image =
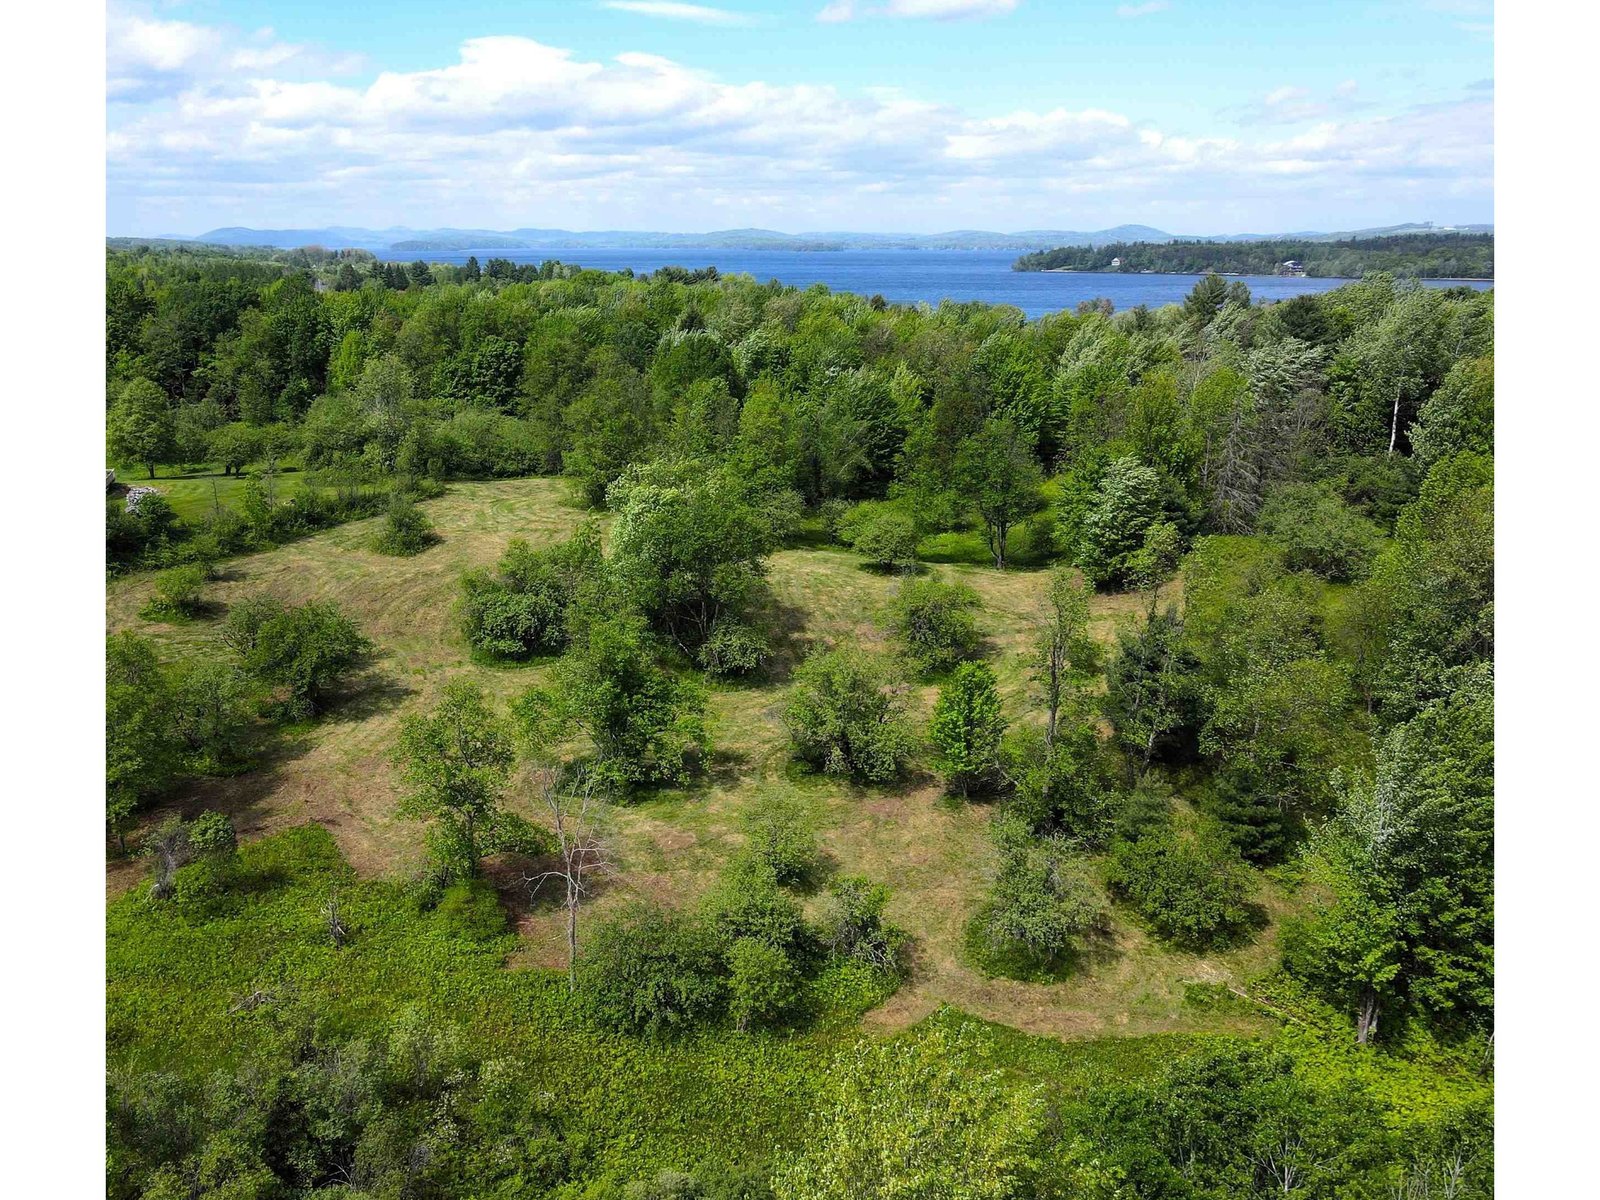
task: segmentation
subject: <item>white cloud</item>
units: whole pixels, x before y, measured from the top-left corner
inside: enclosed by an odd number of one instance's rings
[[[888,0],[879,7],[860,7],[855,0],[830,0],[818,14],[817,20],[826,23],[835,23],[853,20],[858,16],[881,16],[899,18],[957,19],[1003,15],[1014,11],[1018,0]]]
[[[602,8],[665,19],[712,25],[737,26],[752,24],[752,18],[747,14],[730,10],[695,4],[671,2],[671,0],[603,0]]]
[[[830,86],[729,80],[650,53],[625,53],[600,62],[522,36],[483,37],[462,42],[454,61],[427,70],[383,72],[364,84],[308,69],[316,55],[272,40],[203,30],[124,48],[112,71],[163,79],[165,90],[112,108],[107,146],[111,232],[199,231],[220,224],[408,223],[510,228],[522,225],[702,229],[718,224],[757,224],[791,229],[903,227],[923,212],[995,227],[1059,227],[1085,203],[1113,221],[1162,214],[1182,225],[1174,204],[1193,204],[1199,233],[1218,230],[1234,206],[1255,204],[1299,213],[1335,187],[1387,205],[1401,187],[1439,196],[1490,196],[1492,183],[1491,103],[1486,95],[1354,122],[1343,108],[1289,86],[1255,107],[1281,115],[1326,106],[1290,136],[1226,137],[1157,128],[1129,114],[1096,108],[1032,110],[981,116],[888,87],[848,94]]]
[[[1133,19],[1158,13],[1170,9],[1170,3],[1166,0],[1149,0],[1143,3],[1120,5],[1116,10],[1116,16],[1125,19]]]

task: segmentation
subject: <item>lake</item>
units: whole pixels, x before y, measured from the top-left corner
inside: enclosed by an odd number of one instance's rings
[[[827,251],[688,249],[596,249],[567,247],[508,251],[428,251],[417,256],[436,262],[463,263],[474,252],[481,264],[495,256],[522,263],[555,259],[596,269],[648,272],[669,264],[690,268],[714,266],[724,274],[748,274],[761,281],[772,279],[803,289],[819,282],[834,290],[869,295],[878,293],[893,304],[938,303],[944,299],[1013,305],[1032,318],[1102,297],[1111,300],[1118,312],[1142,304],[1153,307],[1180,302],[1201,276],[1106,273],[1015,272],[1010,269],[1019,254],[1011,251],[878,250]],[[1348,280],[1244,275],[1243,279],[1257,300],[1273,300],[1334,289]],[[1428,286],[1458,286],[1461,281],[1429,280]],[[1468,285],[1482,290],[1493,285],[1476,280]]]

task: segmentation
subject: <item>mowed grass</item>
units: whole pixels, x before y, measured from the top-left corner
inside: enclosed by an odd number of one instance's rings
[[[618,811],[619,873],[597,896],[588,921],[639,895],[692,905],[742,843],[742,816],[765,795],[782,792],[798,797],[813,818],[829,872],[864,874],[892,888],[891,917],[916,938],[911,979],[867,1021],[883,1030],[902,1027],[946,1004],[1027,1031],[1079,1038],[1118,1034],[1260,1030],[1267,1022],[1245,1013],[1208,1011],[1185,1003],[1189,983],[1242,985],[1274,961],[1273,926],[1244,948],[1203,957],[1160,946],[1120,913],[1110,945],[1065,981],[1043,984],[986,978],[963,959],[962,931],[985,893],[994,861],[986,829],[992,808],[952,801],[923,766],[899,787],[864,789],[804,774],[789,761],[782,721],[788,666],[811,647],[850,639],[888,649],[883,614],[900,580],[869,569],[855,554],[835,549],[791,549],[772,556],[770,586],[789,636],[774,680],[752,686],[718,685],[712,693],[714,751],[704,783],[690,790],[646,797]],[[495,563],[513,536],[541,545],[565,538],[586,516],[561,480],[525,480],[457,484],[424,505],[442,540],[416,558],[388,558],[367,548],[377,520],[355,522],[268,552],[233,560],[206,592],[219,618],[175,627],[139,618],[152,586],[148,574],[115,580],[107,588],[107,631],[133,629],[157,639],[172,657],[210,651],[225,605],[262,590],[288,601],[331,600],[345,607],[378,649],[348,696],[318,723],[288,733],[257,769],[232,779],[201,781],[173,801],[181,809],[222,808],[247,839],[311,820],[328,828],[357,872],[365,877],[402,878],[423,862],[423,827],[396,817],[397,781],[388,757],[402,715],[428,707],[447,680],[470,677],[503,703],[546,675],[549,664],[499,669],[473,662],[456,628],[453,606],[462,570]],[[1024,657],[1036,624],[1044,577],[1036,572],[957,564],[926,568],[979,593],[986,654],[998,672],[1007,713],[1014,722],[1039,719]],[[525,900],[518,868],[500,863],[496,874],[515,913],[519,944],[509,961],[516,966],[558,967],[564,951],[561,917],[550,902]],[[1092,630],[1106,641],[1142,607],[1138,596],[1110,596],[1094,601]],[[938,688],[920,683],[907,698],[915,721],[924,726]],[[138,877],[138,864],[113,861],[108,868],[108,892],[119,893]],[[537,819],[530,780],[517,778],[508,802]],[[1266,907],[1276,914],[1284,902],[1267,886]]]
[[[187,524],[198,525],[210,518],[219,508],[238,508],[245,487],[251,476],[224,475],[220,467],[158,468],[156,479],[149,479],[147,470],[135,466],[117,468],[117,481],[127,487],[152,486],[160,491],[178,517]],[[304,476],[297,468],[289,468],[279,473],[272,484],[280,500],[292,496],[304,487]]]

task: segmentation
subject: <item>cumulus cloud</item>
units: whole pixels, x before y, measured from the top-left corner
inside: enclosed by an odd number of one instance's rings
[[[735,26],[752,24],[749,14],[697,4],[672,2],[668,0],[603,0],[601,7],[608,9],[671,20],[711,25]]]
[[[723,224],[759,224],[793,229],[893,227],[944,221],[1020,227],[1061,224],[1084,203],[1111,219],[1159,215],[1162,205],[1191,204],[1206,229],[1217,224],[1220,204],[1307,205],[1328,195],[1415,196],[1421,212],[1446,196],[1491,194],[1491,103],[1486,95],[1357,121],[1334,109],[1289,136],[1226,137],[1157,128],[1133,115],[1090,107],[975,114],[886,87],[851,94],[826,85],[729,80],[663,57],[634,51],[598,61],[522,36],[470,38],[445,65],[348,82],[312,51],[280,45],[274,38],[190,26],[123,36],[111,75],[162,84],[112,108],[108,133],[108,196],[113,232],[197,231],[218,224],[388,223],[705,229]],[[1285,112],[1320,101],[1288,86],[1265,98],[1260,107]]]

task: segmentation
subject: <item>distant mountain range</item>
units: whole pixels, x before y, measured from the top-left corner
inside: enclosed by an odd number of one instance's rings
[[[380,230],[342,226],[292,229],[218,228],[188,239],[179,235],[133,240],[191,242],[230,246],[261,246],[284,249],[315,245],[330,249],[358,248],[381,254],[420,255],[432,252],[604,249],[690,249],[826,251],[876,249],[997,250],[1024,251],[1063,246],[1092,246],[1120,242],[1323,240],[1425,233],[1491,233],[1493,225],[1438,226],[1424,222],[1338,232],[1249,233],[1204,235],[1174,234],[1145,225],[1123,225],[1098,231],[1030,230],[1008,233],[977,230],[960,230],[933,234],[826,232],[791,234],[765,229],[736,229],[693,234],[638,231],[574,231],[531,227],[504,231],[447,228],[419,230],[401,226]]]

